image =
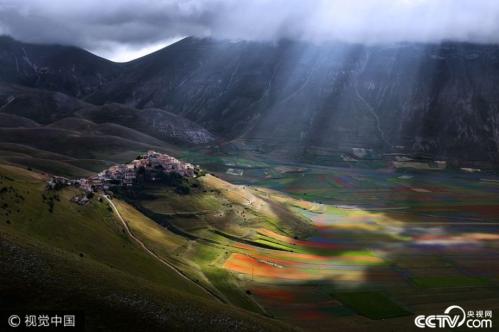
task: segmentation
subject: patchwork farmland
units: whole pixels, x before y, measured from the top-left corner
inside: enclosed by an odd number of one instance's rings
[[[306,328],[328,330],[332,326],[347,330],[361,330],[368,325],[380,328],[416,328],[412,322],[415,314],[440,313],[449,305],[458,303],[465,308],[476,309],[480,307],[499,308],[499,262],[498,258],[499,234],[499,183],[493,174],[466,174],[455,172],[404,172],[392,169],[301,168],[299,172],[280,172],[282,167],[268,165],[251,168],[237,179],[237,187],[211,176],[204,180],[202,187],[211,189],[199,194],[195,200],[182,202],[193,214],[175,215],[165,207],[171,206],[163,193],[138,203],[154,217],[168,216],[171,224],[197,238],[197,242],[178,250],[183,261],[195,260],[211,285],[236,304]],[[225,174],[222,167],[217,176],[236,179]],[[300,222],[308,226],[299,229]]]

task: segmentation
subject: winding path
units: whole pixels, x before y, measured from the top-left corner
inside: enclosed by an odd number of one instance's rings
[[[209,289],[196,282],[191,279],[184,273],[176,267],[155,253],[151,250],[138,238],[133,234],[129,227],[127,223],[122,216],[113,202],[109,198],[107,195],[103,195],[104,199],[108,202],[120,221],[123,225],[125,230],[130,237],[145,251],[161,263],[167,266],[171,269],[181,277],[195,285],[211,296],[216,298],[219,301],[223,303],[227,303],[227,301]]]
[[[376,129],[380,137],[384,144],[391,147],[391,145],[386,138],[385,134],[381,126],[381,122],[378,115],[372,105],[363,97],[358,88],[360,84],[359,79],[360,76],[365,70],[369,61],[370,56],[369,51],[366,55],[366,59],[359,71],[358,76],[354,85],[354,90],[356,95],[361,102],[365,105],[368,112],[375,120]]]

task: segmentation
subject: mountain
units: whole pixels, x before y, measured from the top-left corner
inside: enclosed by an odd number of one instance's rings
[[[402,44],[378,46],[333,43],[317,45],[288,41],[277,43],[233,42],[188,38],[157,52],[131,62],[118,80],[111,82],[87,98],[96,103],[115,101],[139,107],[159,107],[182,115],[229,139],[244,138],[259,142],[310,149],[315,147],[346,151],[356,147],[375,149],[384,152],[402,152],[428,155],[434,158],[498,162],[499,140],[499,96],[495,88],[499,82],[499,46],[452,43],[430,44]]]
[[[490,166],[499,164],[499,96],[495,88],[499,82],[499,46],[462,43],[370,45],[335,43],[313,44],[285,40],[273,43],[253,42],[234,42],[209,39],[186,38],[161,50],[125,64],[115,64],[81,50],[60,46],[28,45],[5,39],[10,48],[2,50],[1,62],[10,64],[9,70],[4,65],[1,79],[30,86],[39,86],[77,96],[86,102],[99,105],[118,103],[139,109],[156,109],[151,114],[155,116],[160,110],[181,116],[194,122],[226,140],[236,140],[263,151],[284,151],[288,157],[301,158],[305,155],[323,154],[342,155],[358,148],[373,151],[369,155],[379,158],[386,153],[408,154],[412,156],[446,160],[457,164],[471,162]],[[27,68],[45,68],[51,75],[50,85],[32,70],[24,69],[29,75],[13,71],[16,59]],[[65,62],[59,63],[46,60],[60,58],[64,53]],[[69,79],[73,88],[65,87]]]
[[[498,260],[491,254],[498,246],[497,171],[479,171],[476,166],[498,166],[499,46],[453,43],[370,46],[334,43],[317,45],[288,41],[275,43],[233,42],[188,38],[152,54],[125,64],[115,64],[79,49],[54,45],[33,45],[0,38],[0,284],[0,311],[84,310],[86,329],[93,331],[227,331],[288,331],[302,328],[312,331],[404,330],[413,325],[415,316],[459,299],[470,309],[486,303],[489,312],[499,309]],[[445,168],[447,164],[463,167],[453,172],[425,171]],[[342,162],[351,168],[324,166]]]
[[[92,93],[117,76],[120,72],[121,65],[99,57],[89,52],[73,46],[32,44],[20,42],[6,36],[0,36],[0,81],[40,88],[54,90],[79,97]]]

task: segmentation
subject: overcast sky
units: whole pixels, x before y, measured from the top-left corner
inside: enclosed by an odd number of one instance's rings
[[[299,39],[320,42],[326,40],[339,40],[356,42],[382,43],[403,41],[432,42],[446,39],[466,41],[499,43],[499,0],[83,0],[79,1],[63,0],[0,0],[0,34],[7,34],[23,41],[70,44],[82,47],[100,55],[116,61],[126,61],[151,52],[186,36],[192,35],[201,37],[208,36],[227,39],[272,40],[283,38]]]

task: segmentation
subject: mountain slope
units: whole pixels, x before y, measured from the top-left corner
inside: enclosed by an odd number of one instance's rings
[[[318,147],[347,151],[354,147],[372,148],[381,151],[393,151],[429,155],[435,158],[497,162],[499,147],[499,98],[495,88],[499,82],[499,47],[457,43],[368,46],[334,43],[318,45],[287,41],[274,44],[266,43],[242,42],[235,43],[205,39],[187,38],[162,50],[131,62],[118,80],[110,82],[87,98],[96,103],[115,101],[139,107],[159,107],[185,116],[230,139],[243,138],[270,144],[275,143],[303,148]]]
[[[242,139],[265,150],[282,150],[292,157],[303,157],[305,152],[342,154],[356,148],[372,149],[378,154],[394,152],[447,160],[458,165],[470,161],[489,165],[499,163],[499,98],[495,88],[499,83],[499,46],[446,42],[438,44],[420,44],[366,45],[335,43],[313,44],[291,41],[271,43],[222,41],[209,39],[186,38],[161,50],[125,64],[114,64],[81,50],[59,46],[28,45],[2,37],[2,44],[0,80],[65,92],[95,104],[119,103],[140,109],[156,109],[143,113],[146,122],[152,117],[170,118],[175,114],[195,122],[210,131],[229,140]],[[165,132],[175,135],[186,130],[173,131],[161,124],[153,126],[159,138]],[[188,139],[204,142],[207,133],[196,133]],[[38,107],[22,100],[12,100],[25,108]],[[16,61],[24,66],[21,71],[16,69]],[[42,77],[48,69],[50,80]],[[64,61],[54,61],[62,56]]]
[[[247,331],[258,330],[284,330],[288,327],[259,315],[255,315],[218,302],[199,289],[195,282],[181,277],[175,271],[156,260],[126,235],[122,226],[104,200],[93,199],[90,203],[83,207],[69,201],[75,193],[75,188],[54,192],[45,190],[46,177],[19,168],[2,165],[0,169],[0,184],[4,189],[0,193],[3,203],[0,218],[0,309],[18,310],[69,309],[84,311],[86,329],[111,331],[124,330],[211,330],[216,331],[237,328]],[[178,236],[161,230],[152,222],[136,211],[135,218],[140,220],[141,225],[162,233],[167,240],[158,244],[163,248],[175,248],[184,244],[185,240]]]
[[[192,145],[208,143],[215,140],[215,136],[199,125],[180,116],[158,109],[148,109],[142,110],[117,104],[108,104],[100,106],[93,105],[62,93],[7,84],[0,84],[0,142],[10,144],[8,149],[4,151],[0,143],[1,160],[27,166],[59,175],[84,175],[86,170],[97,171],[110,162],[121,162],[131,158],[140,152],[150,149],[173,152],[177,150],[176,145]],[[64,158],[51,159],[42,157],[49,152],[61,154]],[[26,146],[39,151],[26,154]],[[69,163],[66,168],[65,163]]]
[[[62,92],[79,97],[86,95],[94,91],[119,74],[121,66],[108,60],[101,58],[86,51],[75,47],[58,45],[46,45],[23,43],[6,36],[0,36],[0,81],[33,87],[54,90]]]
[[[96,106],[59,92],[55,92],[47,90],[26,88],[20,86],[0,83],[0,114],[11,114],[9,121],[13,121],[12,117],[24,117],[40,124],[47,125],[65,118],[80,117],[102,124],[107,123],[116,124],[140,131],[144,134],[152,136],[167,142],[182,144],[201,144],[210,142],[216,139],[214,135],[199,125],[189,120],[161,109],[138,109],[114,103]],[[26,124],[25,120],[21,126]]]

